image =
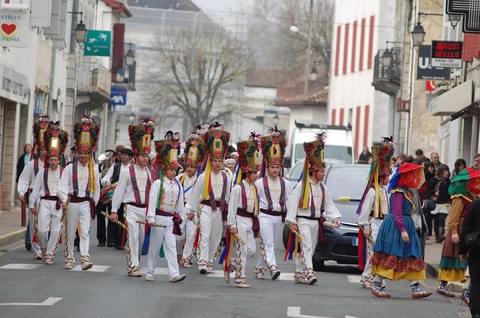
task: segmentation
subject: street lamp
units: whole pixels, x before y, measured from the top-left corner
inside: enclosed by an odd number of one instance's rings
[[[71,11],[67,12],[73,15],[80,15],[80,20],[78,24],[76,26],[74,32],[75,30],[75,35],[76,41],[79,45],[82,48],[86,38],[87,32],[88,31],[84,23],[83,22],[83,12]]]
[[[127,66],[132,66],[134,64],[135,60],[135,56],[134,51],[130,48],[129,48],[125,56],[125,62]]]
[[[387,48],[386,48],[383,53],[381,57],[380,56],[382,64],[385,68],[389,68],[390,67],[392,62],[393,56],[392,52]]]
[[[453,29],[455,29],[458,24],[461,20],[461,15],[450,14],[449,17],[449,22],[450,22]]]
[[[417,23],[411,32],[414,46],[418,46],[422,45],[425,37],[426,32],[420,22],[417,22]]]

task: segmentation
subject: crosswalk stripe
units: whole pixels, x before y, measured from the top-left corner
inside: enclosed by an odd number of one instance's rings
[[[16,263],[12,263],[0,267],[0,269],[25,269],[29,270],[38,268],[44,265],[39,264],[26,264]]]
[[[360,282],[361,276],[359,275],[347,275],[348,281],[349,283],[360,284]]]
[[[88,270],[82,272],[105,272],[109,270],[111,266],[96,265],[92,265],[94,266]],[[81,266],[82,265],[76,265],[75,267],[70,270],[71,271],[82,271]]]

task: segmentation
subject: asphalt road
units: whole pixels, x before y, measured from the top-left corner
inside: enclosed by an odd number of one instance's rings
[[[226,284],[220,271],[212,275],[200,275],[194,267],[180,270],[188,276],[184,283],[170,284],[166,273],[166,261],[162,259],[154,282],[147,282],[143,278],[134,278],[126,276],[124,252],[111,248],[97,247],[95,238],[91,243],[91,254],[94,267],[89,271],[74,270],[68,271],[63,268],[63,251],[59,250],[54,265],[48,266],[32,259],[30,254],[22,247],[0,254],[0,317],[63,317],[117,317],[196,317],[336,317],[356,317],[360,318],[371,317],[435,317],[439,318],[466,317],[467,306],[460,307],[460,298],[448,299],[436,294],[424,300],[412,300],[408,282],[387,282],[387,289],[392,295],[391,299],[377,299],[358,283],[359,275],[355,267],[331,265],[328,272],[316,273],[319,280],[315,286],[293,284],[294,266],[292,262],[283,262],[283,250],[279,247],[277,254],[282,281],[260,280],[253,278],[254,260],[247,260],[250,289],[241,289]],[[424,283],[430,288],[435,288],[437,282],[432,280]],[[142,271],[146,266],[146,257],[141,260]]]

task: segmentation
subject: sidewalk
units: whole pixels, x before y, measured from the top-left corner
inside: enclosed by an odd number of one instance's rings
[[[26,228],[21,226],[21,211],[20,207],[16,207],[8,211],[0,210],[0,249],[7,245],[11,244],[17,241],[24,239]]]

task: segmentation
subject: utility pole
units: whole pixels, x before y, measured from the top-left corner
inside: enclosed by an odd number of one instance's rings
[[[312,27],[313,5],[313,0],[310,0],[310,3],[308,13],[307,24],[308,22],[307,31],[307,56],[305,68],[304,81],[304,95],[306,96],[308,92],[309,84],[309,78],[311,59],[312,34]]]

